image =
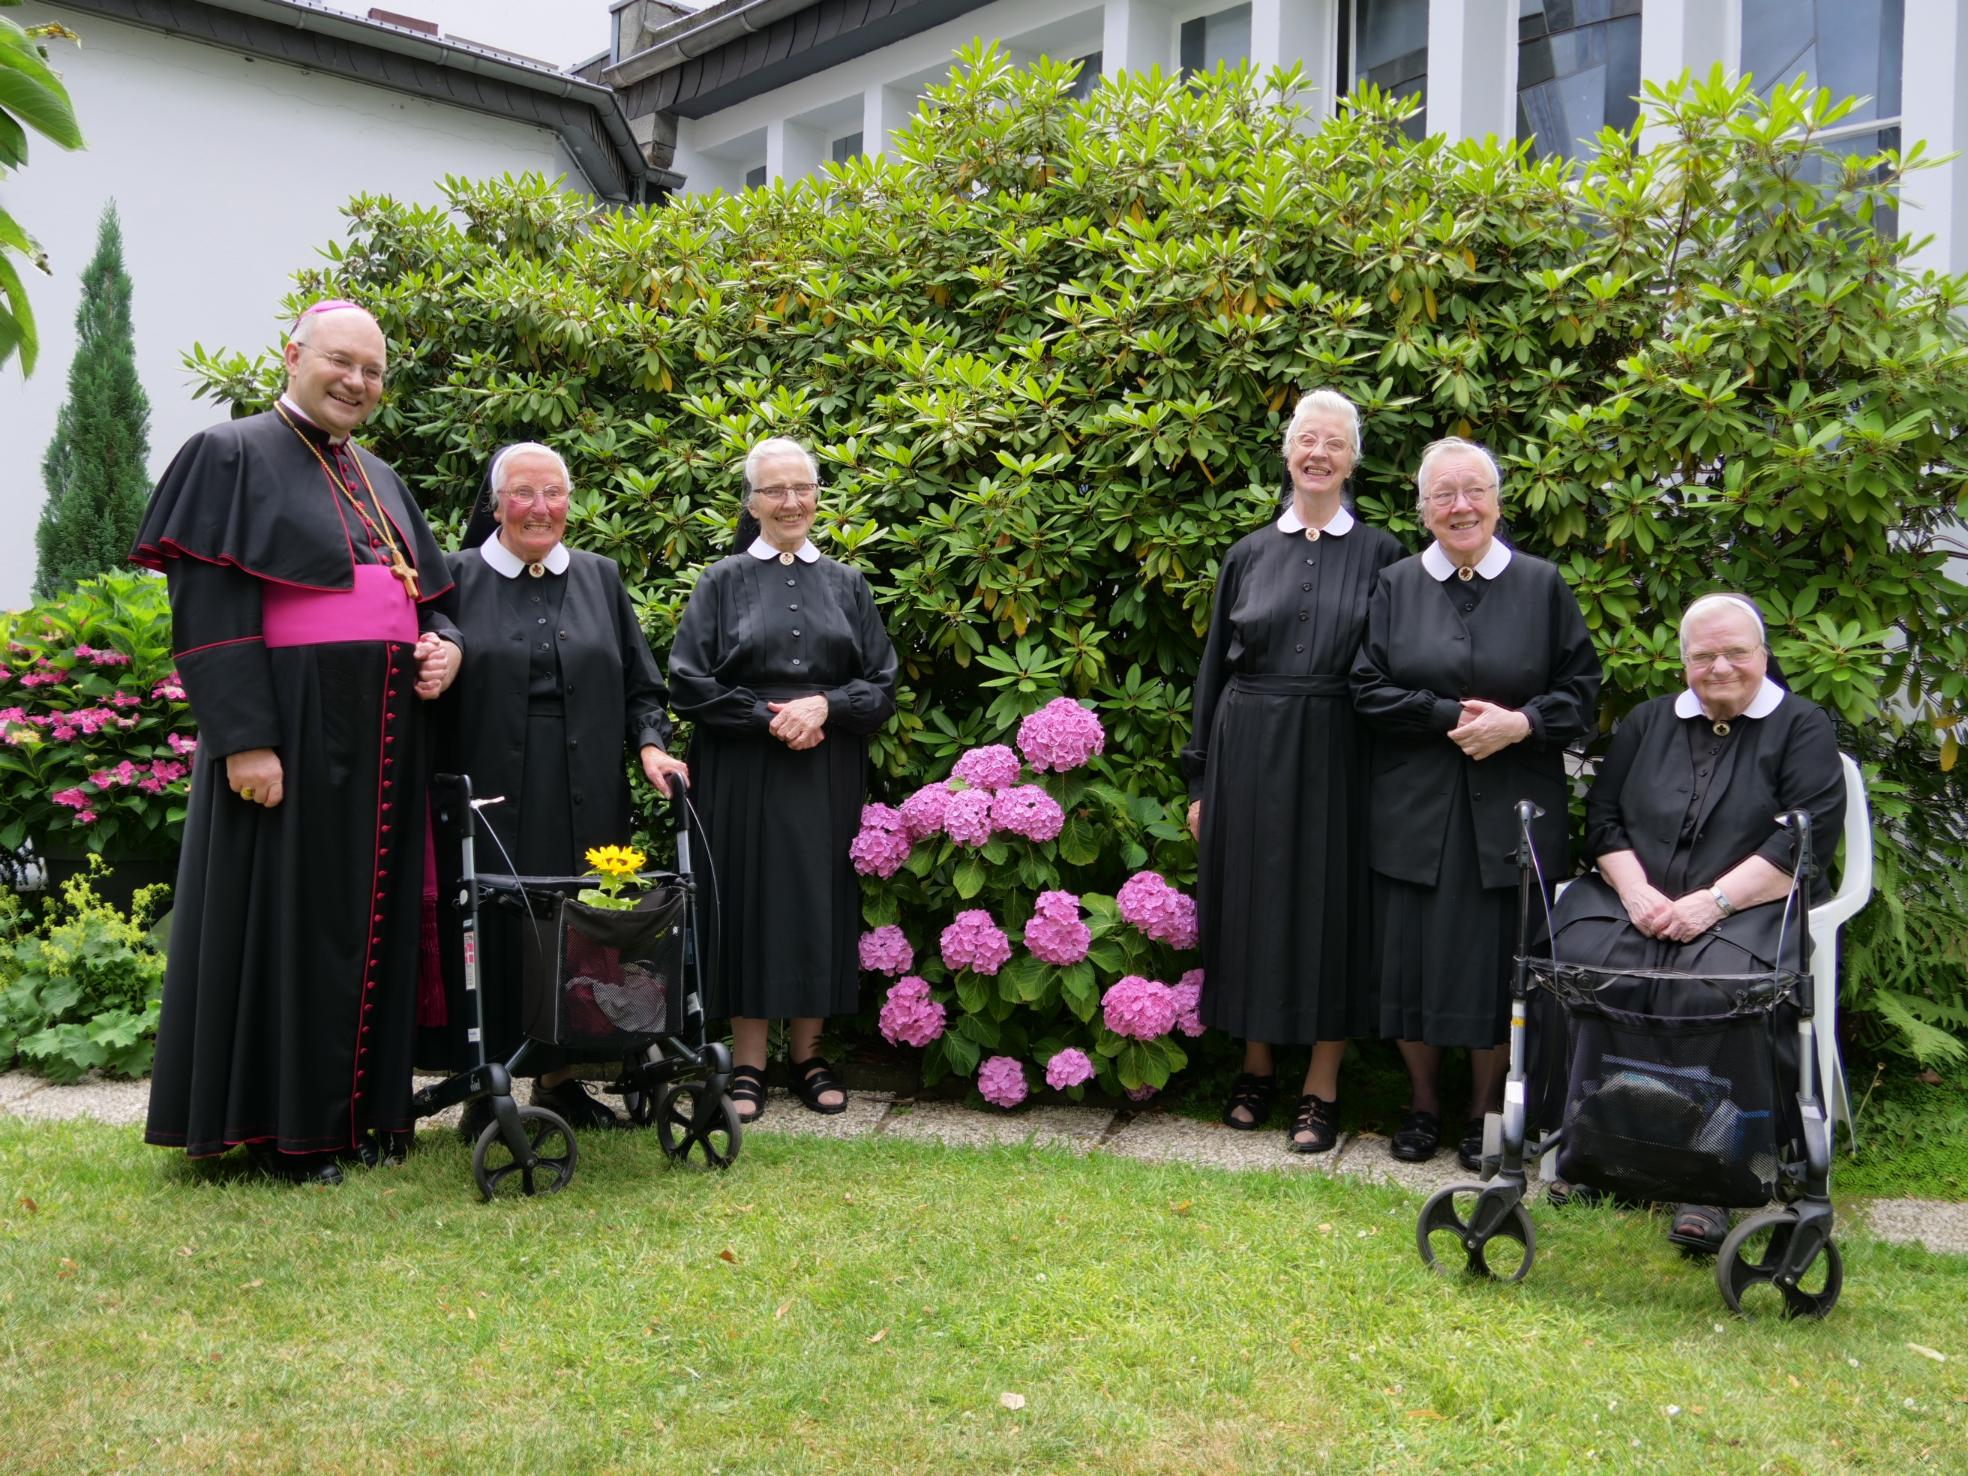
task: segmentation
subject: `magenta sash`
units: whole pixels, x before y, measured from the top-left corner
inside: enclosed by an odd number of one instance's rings
[[[353,568],[353,587],[346,591],[319,591],[269,583],[262,590],[263,639],[268,648],[349,642],[391,641],[415,644],[419,634],[417,609],[399,580],[384,565],[358,564]]]

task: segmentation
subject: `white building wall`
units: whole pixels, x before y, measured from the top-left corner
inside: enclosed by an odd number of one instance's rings
[[[71,92],[89,149],[66,154],[31,134],[29,163],[4,181],[6,207],[47,249],[55,276],[28,273],[42,353],[34,376],[23,383],[16,360],[0,369],[0,486],[7,488],[11,535],[0,542],[0,609],[28,600],[34,569],[33,531],[43,499],[40,464],[66,390],[80,273],[93,253],[100,209],[114,196],[122,222],[140,376],[151,402],[152,474],[159,473],[185,438],[225,413],[208,401],[193,402],[180,358],[194,343],[254,352],[274,343],[282,327],[274,312],[296,269],[315,263],[320,246],[345,233],[340,207],[357,192],[434,203],[444,174],[480,177],[531,169],[581,179],[553,132],[170,37],[33,2],[6,14],[26,26],[57,19],[83,36],[81,48],[56,43],[50,58]]]

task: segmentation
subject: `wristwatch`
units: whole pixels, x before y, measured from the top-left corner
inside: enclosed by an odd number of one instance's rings
[[[1735,906],[1723,890],[1718,886],[1711,890],[1711,896],[1721,916],[1726,918],[1732,915],[1736,910]]]

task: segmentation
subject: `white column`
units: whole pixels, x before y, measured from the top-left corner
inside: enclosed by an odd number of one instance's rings
[[[1517,45],[1517,0],[1430,0],[1425,125],[1429,133],[1446,133],[1451,139],[1480,138],[1491,133],[1504,140],[1516,137]]]
[[[1120,71],[1145,71],[1156,65],[1169,72],[1175,64],[1171,13],[1153,0],[1108,0],[1103,16],[1102,45],[1102,74],[1109,77]]]
[[[1697,78],[1705,77],[1718,62],[1731,75],[1741,69],[1741,0],[1647,0],[1641,11],[1641,75],[1644,81],[1662,84],[1674,80],[1685,70]],[[1645,144],[1656,142],[1659,126],[1650,122],[1642,132]]]
[[[1902,82],[1902,149],[1922,140],[1934,158],[1968,147],[1968,46],[1968,20],[1956,0],[1905,0],[1904,48]],[[1907,237],[1933,237],[1910,261],[1915,270],[1930,268],[1955,274],[1968,269],[1968,161],[1958,158],[1944,165],[1908,174],[1900,188],[1900,231]]]
[[[773,179],[795,180],[815,174],[827,155],[828,141],[818,129],[784,120],[773,120],[766,128],[766,164],[768,176]]]
[[[889,151],[893,136],[905,128],[917,108],[917,94],[913,88],[876,84],[868,88],[864,95],[863,136],[863,152],[871,156]]]
[[[1332,116],[1337,89],[1337,40],[1341,0],[1252,0],[1251,64],[1260,74],[1272,66],[1302,64],[1306,81],[1316,91],[1304,100],[1318,117]]]

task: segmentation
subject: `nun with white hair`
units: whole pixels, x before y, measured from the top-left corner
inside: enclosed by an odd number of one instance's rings
[[[676,713],[692,723],[693,800],[704,821],[717,884],[699,892],[713,1009],[732,1019],[735,1065],[729,1092],[743,1122],[765,1110],[764,1071],[770,1022],[787,1019],[790,1086],[809,1110],[830,1115],[845,1110],[846,1091],[817,1046],[825,1018],[858,1009],[860,890],[848,855],[867,792],[868,742],[894,712],[897,658],[864,575],[822,553],[809,537],[821,495],[816,462],[799,443],[776,436],[755,444],[744,462],[744,502],[736,549],[700,576],[677,627],[668,667]]]
[[[1834,727],[1823,709],[1770,680],[1764,623],[1754,604],[1738,594],[1710,594],[1693,601],[1679,625],[1685,689],[1637,705],[1617,727],[1588,797],[1586,846],[1596,869],[1566,890],[1554,913],[1553,955],[1566,963],[1708,976],[1763,972],[1776,966],[1795,837],[1775,817],[1803,809],[1825,858],[1841,833],[1846,800]],[[1682,1205],[1676,1212],[1669,1238],[1695,1252],[1716,1250],[1728,1228],[1721,1210],[1712,1206]],[[1646,1013],[1725,1012],[1727,998],[1692,979],[1664,986],[1674,998],[1624,999],[1622,1005]],[[1830,884],[1822,871],[1805,891],[1809,904],[1825,900]],[[1809,947],[1800,918],[1788,924],[1793,947]]]
[[[460,549],[446,556],[456,589],[453,613],[466,650],[445,644],[442,678],[455,675],[438,713],[437,771],[469,774],[476,795],[504,797],[478,814],[497,838],[480,841],[480,863],[529,875],[579,875],[589,848],[629,842],[632,826],[625,749],[658,792],[687,779],[686,766],[668,753],[667,689],[614,560],[569,548],[564,540],[572,485],[564,458],[542,443],[507,446],[494,457]],[[520,1042],[519,938],[489,939],[481,954],[489,1055],[508,1057]],[[533,1096],[577,1127],[611,1124],[615,1116],[564,1070],[540,1077]],[[463,1057],[462,1010],[448,1011],[456,1056]],[[439,861],[454,863],[445,847]]]
[[[1266,1124],[1275,1087],[1274,1046],[1310,1046],[1310,1060],[1284,1141],[1288,1152],[1328,1152],[1338,1139],[1337,1072],[1348,1039],[1377,1033],[1373,991],[1366,972],[1365,741],[1350,701],[1348,675],[1365,628],[1369,597],[1380,573],[1404,553],[1392,535],[1357,521],[1343,494],[1362,449],[1358,409],[1337,391],[1315,390],[1299,400],[1282,442],[1290,500],[1279,517],[1233,544],[1222,561],[1193,699],[1193,732],[1181,758],[1192,798],[1189,819],[1198,841],[1198,904],[1204,985],[1198,1007],[1204,1023],[1244,1041],[1244,1064],[1222,1113],[1229,1127],[1249,1131]]]

